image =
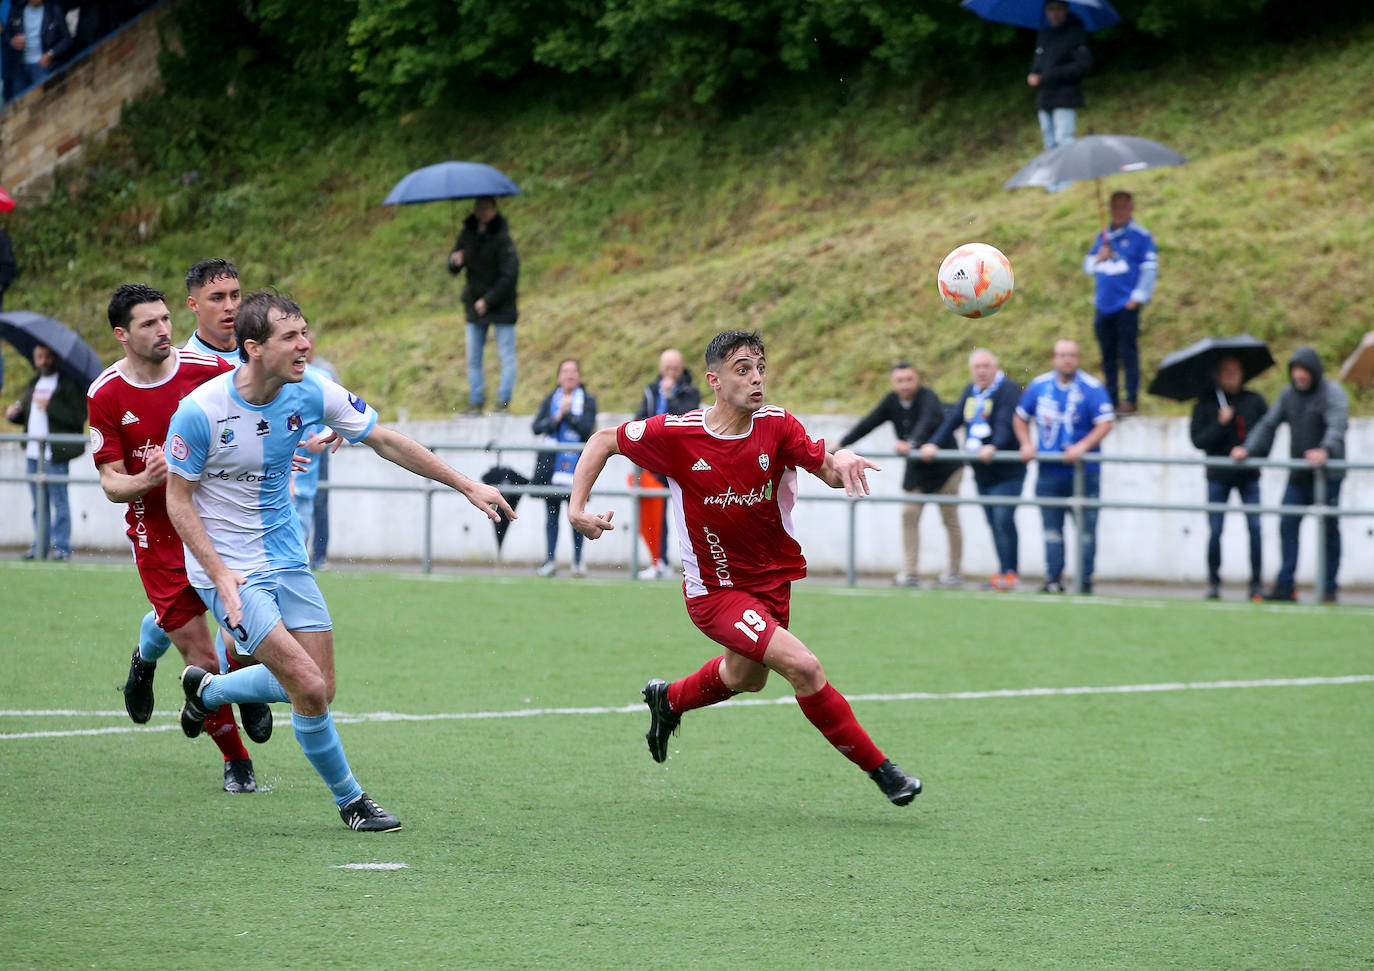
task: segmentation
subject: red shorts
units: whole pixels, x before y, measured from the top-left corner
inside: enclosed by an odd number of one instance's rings
[[[698,628],[710,638],[733,652],[760,663],[774,631],[779,627],[788,627],[790,611],[790,582],[784,582],[767,590],[714,589],[707,595],[686,599],[687,612]]]
[[[165,631],[173,631],[185,626],[203,615],[207,608],[188,580],[184,569],[163,569],[140,566],[139,573],[147,596],[153,607],[158,626]]]

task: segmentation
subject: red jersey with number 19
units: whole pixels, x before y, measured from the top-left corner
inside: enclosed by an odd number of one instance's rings
[[[191,350],[172,349],[177,356],[176,369],[163,381],[150,385],[135,384],[124,375],[118,363],[107,368],[90,386],[88,399],[92,457],[97,468],[107,463],[123,461],[126,473],[134,475],[144,470],[146,453],[154,447],[164,445],[170,421],[182,399],[206,381],[234,367],[218,357]],[[126,532],[134,546],[135,558],[140,568],[185,571],[183,546],[166,513],[165,486],[159,486],[128,504]]]
[[[753,414],[749,432],[726,438],[707,429],[704,409],[628,422],[617,429],[618,450],[639,466],[667,479],[675,511],[687,598],[699,597],[720,589],[760,590],[806,576],[806,562],[794,534],[791,514],[797,495],[796,468],[817,471],[825,461],[824,443],[811,439],[800,422],[780,407],[764,406]]]

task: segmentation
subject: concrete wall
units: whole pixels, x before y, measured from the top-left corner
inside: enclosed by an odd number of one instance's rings
[[[52,78],[30,90],[0,111],[0,183],[15,194],[50,177],[57,165],[75,158],[86,144],[118,124],[124,103],[159,82],[157,62],[162,43],[160,32],[169,17],[172,5],[164,3],[131,22]]]
[[[1206,523],[1203,514],[1107,510],[1099,523],[1098,576],[1102,578],[1200,582],[1205,578]],[[335,492],[331,502],[331,559],[417,560],[423,551],[423,499],[416,493]],[[434,498],[434,555],[437,560],[478,564],[496,562],[498,554],[491,526],[461,497],[442,489]],[[817,571],[841,571],[846,563],[846,505],[807,500],[836,494],[804,473],[796,523],[808,560]],[[1190,504],[1206,500],[1201,468],[1109,464],[1103,474],[1103,496]],[[901,568],[900,507],[897,503],[860,503],[855,517],[859,571],[890,574]],[[393,425],[427,443],[537,443],[527,415],[398,424]],[[1107,443],[1109,453],[1195,458],[1185,419],[1135,418],[1120,422]],[[71,487],[76,549],[123,550],[122,509],[107,502],[95,484]],[[379,460],[364,446],[341,451],[332,459],[332,482],[347,485],[415,485],[420,480]],[[534,565],[543,560],[545,510],[542,500],[525,498],[499,557],[505,563]],[[1344,553],[1339,580],[1345,585],[1374,586],[1374,518],[1352,518],[1343,525]],[[0,482],[0,546],[15,548],[30,543],[30,506],[25,484]],[[587,561],[594,566],[617,567],[630,561],[630,500],[608,497],[594,504],[614,510],[622,528],[587,546]],[[991,542],[982,511],[962,506],[965,576],[981,578],[996,568]],[[446,461],[475,476],[500,462],[529,475],[534,453],[440,451]],[[1022,572],[1031,577],[1043,572],[1043,550],[1038,511],[1029,505],[1018,510]],[[1226,579],[1241,582],[1249,576],[1244,520],[1233,514],[1224,533],[1223,572]],[[930,575],[946,567],[946,537],[935,509],[925,509],[921,533],[921,572]],[[1341,498],[1342,507],[1374,509],[1374,472],[1349,474]],[[1374,455],[1374,420],[1354,419],[1347,442],[1353,457]],[[854,421],[850,416],[820,416],[804,419],[810,432],[836,441]],[[873,477],[876,496],[900,496],[901,461],[888,458],[885,471]],[[23,455],[17,443],[0,443],[0,476],[23,475]],[[1314,562],[1313,525],[1304,522],[1299,579],[1310,583]],[[1277,505],[1287,473],[1271,469],[1262,478],[1262,500]],[[1277,567],[1277,520],[1265,517],[1266,579]],[[623,488],[630,466],[616,456],[600,482],[607,487]],[[890,452],[893,441],[885,430],[860,443],[871,453]],[[571,554],[571,530],[560,517],[559,561],[566,564]],[[88,455],[73,462],[72,475],[95,479]],[[1281,430],[1274,454],[1286,454],[1286,430]],[[974,496],[972,477],[966,475],[961,493]],[[603,427],[628,416],[604,416]]]

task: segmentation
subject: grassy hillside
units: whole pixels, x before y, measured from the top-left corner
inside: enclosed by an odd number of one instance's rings
[[[1099,366],[1091,331],[1091,285],[1078,266],[1098,223],[1093,184],[1054,194],[999,186],[1040,148],[1021,62],[990,64],[982,78],[919,89],[836,78],[831,89],[774,95],[747,113],[708,120],[649,116],[616,103],[564,106],[557,91],[538,103],[494,105],[480,115],[431,112],[342,125],[314,140],[247,138],[232,164],[192,169],[197,128],[234,123],[230,108],[183,120],[184,131],[123,130],[62,179],[53,199],[12,218],[11,231],[28,270],[5,300],[9,309],[39,309],[78,325],[109,359],[116,351],[102,312],[112,287],[141,278],[179,294],[185,267],[208,254],[233,257],[250,287],[271,283],[299,298],[318,330],[322,353],[341,365],[346,380],[388,415],[436,416],[460,409],[465,387],[458,285],[442,265],[464,209],[447,203],[383,210],[379,201],[405,171],[446,158],[487,160],[513,175],[527,193],[503,204],[522,254],[519,410],[531,410],[552,385],[557,359],[575,353],[604,410],[631,409],[661,347],[675,343],[694,354],[719,327],[759,327],[771,344],[776,400],[796,410],[858,410],[869,406],[894,357],[911,357],[941,393],[954,393],[966,378],[965,353],[981,343],[993,347],[1019,380],[1045,369],[1055,336],[1080,338],[1090,370]],[[1129,187],[1137,193],[1137,217],[1155,234],[1161,253],[1161,283],[1143,319],[1142,351],[1147,372],[1170,350],[1207,334],[1247,331],[1269,339],[1279,357],[1301,343],[1315,343],[1333,370],[1374,321],[1370,284],[1374,236],[1368,165],[1374,154],[1374,26],[1353,35],[1238,53],[1210,63],[1181,61],[1144,74],[1102,71],[1090,81],[1079,131],[1138,133],[1172,146],[1193,160],[1184,167],[1109,179],[1101,188]],[[1019,292],[998,317],[966,322],[942,308],[933,275],[946,251],[970,239],[993,242],[1015,263]],[[1282,379],[1277,369],[1257,384],[1271,394]],[[1364,391],[1354,407],[1368,413],[1374,397]],[[1181,407],[1147,399],[1146,411]]]

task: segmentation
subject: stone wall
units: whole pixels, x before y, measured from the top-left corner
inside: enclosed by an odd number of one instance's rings
[[[34,87],[0,111],[0,183],[14,194],[38,185],[51,176],[57,166],[76,157],[86,145],[119,123],[124,104],[145,90],[159,84],[158,59],[165,31],[173,26],[169,18],[173,3],[163,3],[127,24],[44,83]]]

